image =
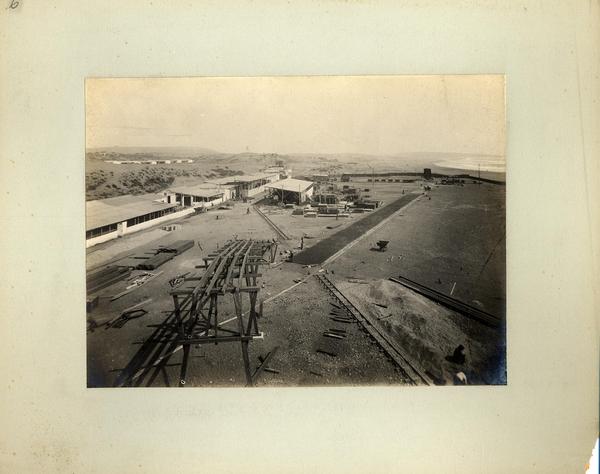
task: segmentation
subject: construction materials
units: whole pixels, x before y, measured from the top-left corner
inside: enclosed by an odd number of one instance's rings
[[[126,278],[131,274],[131,269],[123,267],[115,266],[111,265],[86,275],[86,281],[87,293],[91,294]]]
[[[145,300],[131,306],[123,310],[121,313],[122,314],[129,312],[142,306],[152,301],[152,298],[149,298]]]
[[[284,240],[290,240],[290,237],[278,226],[264,213],[260,209],[258,206],[254,205],[253,207],[255,210],[267,223],[276,233],[278,236]]]
[[[339,318],[331,318],[333,321],[348,324],[350,324],[355,322],[354,320],[349,318],[345,319]]]
[[[254,385],[260,374],[264,371],[275,373],[279,373],[280,372],[267,366],[277,352],[280,346],[277,346],[268,353],[266,357],[262,358],[262,364],[257,368],[252,376],[252,381]]]
[[[187,272],[185,273],[177,276],[169,280],[169,284],[172,289],[174,289],[180,286],[185,282],[185,277],[191,272]]]
[[[446,295],[401,276],[396,277],[398,278],[390,277],[389,279],[394,282],[402,285],[424,296],[445,306],[466,316],[479,321],[489,326],[494,327],[500,327],[501,319],[491,314]]]
[[[346,334],[346,330],[338,328],[329,328],[329,331],[332,332],[340,334]]]
[[[177,255],[181,254],[194,246],[194,240],[179,240],[170,244],[160,247],[158,250],[159,253],[165,252],[170,253],[174,253]]]
[[[321,353],[327,355],[331,357],[337,357],[337,353],[330,349],[319,348],[315,351],[318,353]]]
[[[163,273],[162,271],[154,274],[152,273],[146,273],[136,276],[136,277],[131,284],[127,286],[125,290],[113,296],[110,301],[114,301],[130,293],[141,286]]]
[[[394,340],[376,320],[358,310],[324,273],[316,276],[330,294],[346,311],[358,321],[409,379],[412,384],[419,384],[432,385],[433,381],[416,363],[409,358]]]
[[[174,258],[175,253],[167,252],[159,252],[159,253],[139,264],[135,267],[139,270],[154,270],[156,269],[168,261]]]
[[[276,245],[273,241],[255,240],[233,240],[226,242],[217,252],[205,257],[205,272],[200,276],[185,277],[185,282],[193,283],[194,287],[184,286],[170,291],[174,303],[175,327],[178,336],[172,343],[183,345],[183,356],[180,375],[180,387],[185,385],[189,356],[192,347],[203,344],[231,342],[240,342],[246,377],[248,386],[253,386],[255,377],[259,375],[262,369],[252,374],[250,368],[248,345],[253,339],[262,339],[263,335],[258,329],[258,320],[261,315],[263,305],[258,302],[259,284],[259,266],[273,262],[276,255]],[[237,323],[237,331],[221,327],[219,320],[219,296],[232,295]],[[243,311],[242,293],[247,293],[250,306],[249,310]],[[264,258],[269,252],[270,260]]]

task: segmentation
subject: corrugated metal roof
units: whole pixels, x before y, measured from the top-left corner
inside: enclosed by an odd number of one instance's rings
[[[146,196],[135,196],[127,195],[107,199],[90,201],[86,201],[86,231],[113,224],[119,223],[129,219],[165,209],[177,207],[177,203],[165,203],[154,201]]]
[[[301,191],[305,191],[313,186],[313,182],[291,178],[288,178],[283,180],[270,184],[266,186],[268,188],[280,190],[297,192]]]

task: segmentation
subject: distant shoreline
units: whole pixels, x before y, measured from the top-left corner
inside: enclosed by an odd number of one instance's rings
[[[503,174],[506,172],[505,161],[503,160],[485,160],[469,158],[454,160],[445,160],[434,163],[434,166],[441,168],[474,171],[479,171]]]

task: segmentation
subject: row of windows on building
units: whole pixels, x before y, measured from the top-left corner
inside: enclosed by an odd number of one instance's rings
[[[127,226],[130,227],[145,222],[162,217],[178,210],[174,207],[154,212],[127,220]],[[117,223],[93,229],[86,231],[86,239],[88,239],[96,237],[117,231],[118,227]]]
[[[86,239],[88,239],[96,237],[107,234],[113,232],[117,230],[117,224],[112,224],[110,225],[109,225],[90,230],[86,231]]]
[[[176,211],[178,209],[174,208],[169,208],[154,212],[127,220],[127,226],[129,227],[148,221],[165,216]]]

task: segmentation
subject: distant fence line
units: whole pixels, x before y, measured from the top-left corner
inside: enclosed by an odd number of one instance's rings
[[[402,176],[417,176],[421,177],[424,176],[424,172],[395,172],[373,173],[364,172],[366,173],[346,173],[342,175],[341,179],[347,178],[358,177],[375,178],[379,177]],[[453,174],[431,173],[431,177],[436,178],[459,178],[476,180],[493,184],[503,185],[507,184],[503,181],[497,180],[469,175],[470,174]]]

